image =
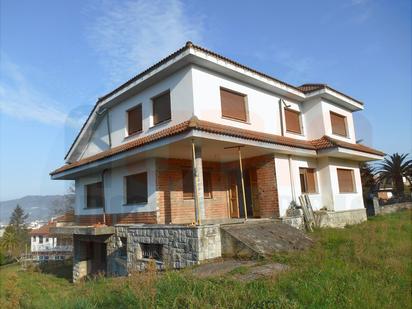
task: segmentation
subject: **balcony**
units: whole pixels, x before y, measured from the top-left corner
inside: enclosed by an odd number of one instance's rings
[[[73,246],[71,245],[58,245],[54,246],[49,244],[32,244],[31,248],[31,252],[70,252],[73,250]]]

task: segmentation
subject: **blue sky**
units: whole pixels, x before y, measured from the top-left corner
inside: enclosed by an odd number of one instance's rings
[[[34,1],[2,0],[0,6],[0,201],[30,194],[60,194],[66,192],[68,184],[62,181],[51,181],[47,173],[64,163],[63,158],[75,135],[97,98],[190,40],[249,66],[296,85],[308,82],[322,82],[365,102],[365,110],[355,114],[357,138],[387,153],[400,152],[412,152],[411,120],[412,116],[411,39],[411,1],[372,1],[364,0],[330,1],[189,1],[172,0],[132,1],[50,0]]]

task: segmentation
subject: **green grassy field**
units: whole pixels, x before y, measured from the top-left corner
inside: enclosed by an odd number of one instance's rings
[[[245,283],[234,280],[230,275],[209,279],[195,279],[189,270],[178,272],[169,272],[159,275],[154,272],[140,273],[127,278],[100,278],[74,285],[65,278],[64,269],[58,276],[32,271],[21,271],[18,266],[1,267],[0,296],[0,308],[161,308],[364,308],[411,308],[411,287],[412,267],[411,248],[412,238],[411,211],[406,211],[374,218],[363,224],[340,230],[331,229],[317,231],[312,234],[317,243],[310,251],[276,255],[273,260],[289,265],[292,269],[275,277]]]

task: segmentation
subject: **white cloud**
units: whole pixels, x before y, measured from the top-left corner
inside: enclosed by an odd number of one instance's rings
[[[87,35],[92,45],[95,49],[103,66],[107,71],[111,82],[121,83],[125,81],[182,46],[189,40],[197,42],[201,41],[201,18],[197,16],[190,17],[186,13],[180,0],[138,0],[134,1],[128,0],[124,2],[108,1],[97,7],[91,8],[92,21],[88,28]]]
[[[0,111],[4,113],[19,119],[23,119],[34,120],[46,124],[61,126],[66,125],[77,129],[81,124],[83,120],[81,117],[69,117],[60,104],[49,97],[36,87],[33,84],[25,75],[21,68],[10,60],[5,54],[2,54],[0,64]]]

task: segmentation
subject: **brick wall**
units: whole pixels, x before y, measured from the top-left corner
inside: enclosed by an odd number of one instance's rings
[[[192,167],[192,163],[190,160],[168,159],[157,159],[157,204],[159,208],[159,223],[190,223],[195,221],[195,208],[193,199],[183,199],[183,188],[182,169]],[[226,188],[226,176],[222,171],[219,163],[203,162],[203,169],[210,171],[211,175],[212,195],[211,199],[205,199],[205,210],[207,219],[214,219],[227,218],[229,215]]]

